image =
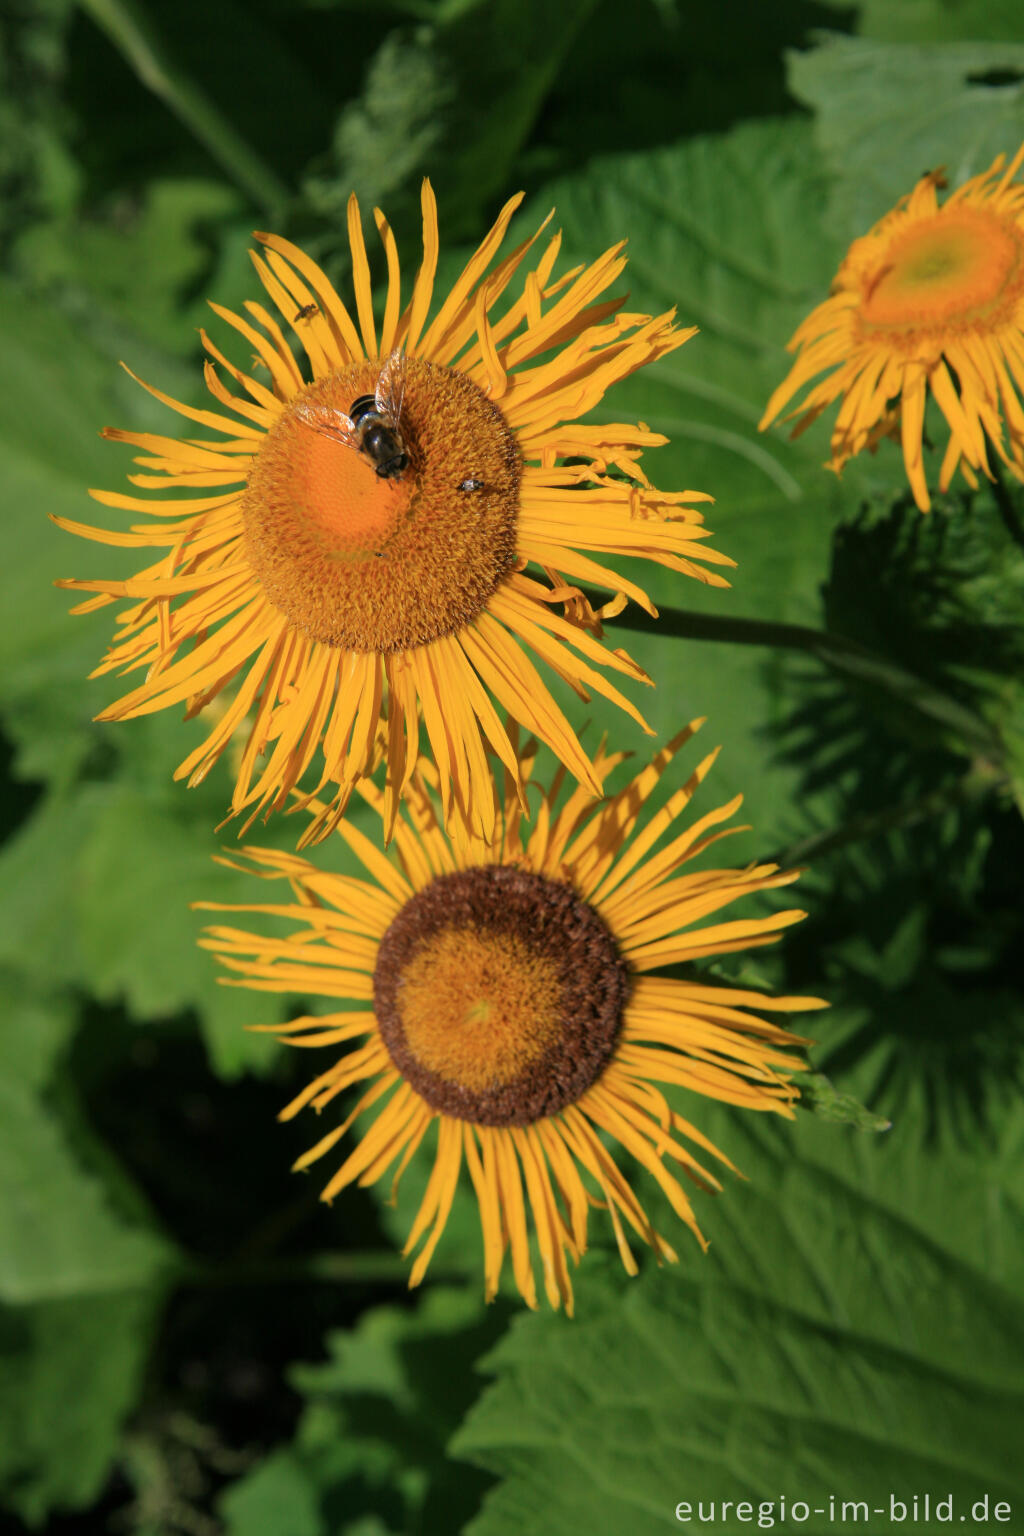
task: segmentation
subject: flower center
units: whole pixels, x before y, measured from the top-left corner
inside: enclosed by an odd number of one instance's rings
[[[371,404],[382,364],[356,363],[313,385],[292,401],[268,432],[253,465],[243,503],[247,550],[252,565],[270,601],[309,638],[352,651],[385,653],[412,648],[456,632],[480,612],[515,559],[521,461],[518,446],[500,411],[465,374],[409,357],[397,412],[377,413]],[[358,400],[354,432],[345,424]]]
[[[910,228],[891,242],[880,265],[865,276],[862,319],[870,328],[910,330],[959,322],[968,325],[980,319],[998,320],[1000,311],[1014,303],[1024,275],[1021,246],[1015,231],[983,208],[954,207]]]
[[[403,906],[381,941],[374,976],[374,1006],[380,1033],[396,1067],[433,1110],[486,1126],[524,1125],[545,1117],[576,1101],[603,1071],[614,1050],[628,990],[628,971],[602,918],[568,886],[514,866],[485,866],[438,877]]]

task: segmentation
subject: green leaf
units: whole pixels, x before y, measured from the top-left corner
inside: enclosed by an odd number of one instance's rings
[[[329,1360],[323,1365],[294,1367],[292,1380],[307,1402],[293,1444],[231,1487],[219,1502],[229,1536],[326,1536],[338,1529],[342,1511],[345,1531],[370,1536],[451,1536],[475,1510],[488,1479],[448,1460],[444,1444],[481,1389],[471,1363],[499,1334],[506,1315],[500,1306],[487,1312],[478,1288],[458,1291],[435,1287],[424,1292],[414,1309],[390,1305],[370,1308],[352,1329],[328,1335]]]
[[[35,1524],[53,1507],[81,1507],[97,1497],[116,1452],[121,1423],[135,1399],[162,1297],[164,1277],[176,1250],[156,1229],[135,1189],[81,1118],[69,1085],[61,1079],[58,1067],[77,1020],[69,1002],[27,997],[19,977],[6,975],[3,986],[9,1004],[0,1022],[0,1049],[6,1066],[0,1084],[0,1366],[0,1500]]]
[[[220,1511],[224,1519],[228,1536],[327,1536],[319,1505],[318,1490],[302,1463],[289,1451],[280,1451],[271,1456],[253,1471],[232,1484],[220,1500]]]
[[[0,643],[0,708],[20,750],[19,772],[66,781],[111,735],[91,726],[91,717],[114,695],[84,681],[102,653],[109,630],[108,615],[69,619],[70,598],[52,584],[61,575],[129,574],[131,566],[122,553],[75,540],[51,525],[51,515],[90,522],[92,509],[85,487],[116,483],[120,466],[97,437],[102,424],[127,417],[129,397],[137,426],[152,424],[142,393],[113,365],[60,313],[29,298],[22,289],[4,280],[0,285],[0,339],[9,367],[0,378],[0,484],[17,561],[6,561],[0,574],[0,595],[7,620]]]
[[[0,1443],[0,1501],[35,1526],[54,1508],[80,1509],[92,1503],[101,1491],[117,1451],[121,1426],[137,1395],[161,1299],[158,1289],[128,1289],[81,1295],[21,1308],[0,1308],[0,1417],[5,1427]]]
[[[191,909],[193,900],[238,899],[244,886],[253,895],[251,882],[213,862],[214,843],[191,819],[176,815],[147,795],[111,787],[76,865],[75,906],[85,972],[96,995],[105,1002],[123,998],[137,1018],[162,1017],[211,1000],[218,975],[208,956],[195,948],[204,917]]]
[[[891,42],[926,44],[955,41],[1024,41],[1024,20],[1016,0],[860,0],[857,30],[863,36]]]
[[[745,123],[727,134],[695,138],[659,151],[602,158],[580,173],[546,187],[533,206],[535,215],[555,204],[567,263],[589,260],[627,236],[629,261],[623,281],[631,310],[658,314],[677,305],[680,323],[701,328],[680,350],[614,388],[596,415],[606,420],[642,420],[671,439],[669,445],[645,456],[645,469],[657,486],[705,490],[717,498],[705,515],[717,547],[737,561],[730,591],[704,587],[696,581],[638,563],[625,568],[660,604],[719,615],[817,625],[820,584],[827,570],[831,523],[865,484],[858,471],[841,482],[822,470],[823,445],[810,434],[795,445],[755,430],[768,397],[786,369],[785,341],[826,288],[838,253],[822,213],[827,183],[806,120]],[[656,682],[652,690],[626,687],[662,741],[695,715],[710,716],[703,740],[725,748],[699,803],[706,808],[741,791],[747,798],[743,819],[753,821],[759,841],[783,842],[782,821],[796,789],[791,771],[769,760],[770,731],[782,721],[780,652],[743,644],[682,643],[656,627],[640,635],[611,620],[605,629],[612,645],[622,644]],[[563,693],[571,720],[592,719],[592,741],[603,731],[639,755],[652,745],[614,709],[596,698],[585,712]]]
[[[190,908],[196,899],[252,899],[252,881],[216,866],[211,856],[216,847],[201,819],[184,817],[160,802],[114,783],[88,785],[74,794],[48,796],[0,852],[0,962],[51,984],[87,984],[94,996],[108,1002],[127,1001],[139,1019],[163,1018],[189,1008],[198,1011],[215,1067],[226,1076],[267,1063],[277,1049],[269,1038],[246,1032],[245,1023],[275,1021],[286,1005],[274,997],[254,998],[219,986],[216,966],[196,945],[204,919]]]
[[[870,1111],[851,1094],[839,1091],[824,1073],[793,1073],[792,1080],[800,1091],[799,1107],[826,1121],[839,1124],[846,1124],[858,1130],[872,1132],[882,1132],[891,1129],[891,1121]]]
[[[56,295],[67,309],[89,308],[111,330],[118,328],[126,338],[137,332],[146,342],[174,354],[194,354],[197,344],[196,329],[211,322],[206,293],[227,304],[242,280],[251,288],[252,270],[244,252],[252,216],[240,195],[221,182],[197,178],[154,179],[137,202],[121,197],[105,220],[92,209],[87,219],[76,213],[31,227],[18,242],[13,257],[31,292]]]
[[[5,189],[0,214],[0,250],[6,259],[9,245],[25,223],[59,213],[78,189],[78,173],[61,131],[60,85],[65,66],[66,36],[72,8],[71,0],[39,0],[36,4],[6,13],[0,37],[0,185]]]
[[[1007,1111],[1020,1100],[1024,1076],[1024,1012],[1017,980],[1021,917],[1013,899],[1024,836],[1016,809],[992,805],[984,818],[978,812],[934,818],[923,827],[850,847],[810,872],[805,899],[811,916],[779,953],[785,970],[778,984],[787,991],[822,991],[836,1003],[820,1033],[814,1062],[845,1090],[893,1121],[902,1136],[917,1138],[930,1149],[942,1143],[987,1148]]]
[[[107,1167],[88,1138],[79,1136],[41,1094],[55,1051],[72,1023],[66,1004],[43,1005],[29,1002],[9,1008],[0,1022],[0,1042],[8,1068],[0,1082],[0,1300],[17,1304],[94,1295],[142,1287],[155,1280],[173,1256],[174,1250],[137,1208],[131,1209],[119,1185],[106,1177]]]
[[[746,123],[726,134],[696,137],[666,149],[601,158],[585,171],[545,188],[535,207],[555,206],[568,262],[592,260],[600,251],[626,237],[629,262],[622,285],[629,292],[629,309],[660,313],[675,307],[681,326],[697,325],[700,331],[679,350],[618,386],[595,415],[611,421],[635,410],[672,442],[650,456],[650,473],[657,484],[708,490],[718,503],[707,515],[722,548],[742,561],[746,538],[771,565],[772,580],[749,585],[757,617],[780,614],[792,583],[794,555],[821,554],[828,534],[818,507],[835,503],[838,481],[822,473],[820,451],[803,440],[793,446],[757,433],[757,423],[788,362],[783,347],[799,322],[827,288],[839,249],[822,212],[828,179],[805,120],[793,118]],[[762,531],[769,508],[780,523],[769,540]]]
[[[0,964],[53,985],[72,982],[80,975],[82,962],[75,921],[73,885],[67,875],[87,838],[97,807],[97,793],[91,788],[71,805],[61,798],[43,802],[0,850]]]
[[[832,36],[808,52],[789,54],[789,88],[795,97],[815,112],[815,137],[835,181],[831,205],[836,232],[848,239],[861,235],[911,189],[925,171],[945,165],[952,187],[987,168],[997,154],[1013,155],[1024,136],[1024,43],[943,43],[931,41],[892,43]]]
[[[499,194],[577,35],[594,6],[596,0],[573,0],[553,11],[538,0],[475,0],[436,14],[415,29],[395,29],[386,37],[368,69],[362,96],[346,105],[337,124],[329,163],[316,166],[305,182],[306,197],[319,217],[343,230],[345,205],[353,189],[365,205],[381,204],[393,225],[404,234],[418,231],[419,174],[434,175],[446,238],[463,238],[477,231],[489,203]]]
[[[1018,1365],[1024,1337],[1024,1187],[1019,1156],[1024,1117],[1018,1108],[1007,1123],[999,1153],[984,1161],[960,1153],[926,1157],[898,1128],[884,1139],[845,1136],[808,1118],[785,1132],[747,1121],[710,1129],[751,1180],[701,1212],[712,1247],[706,1258],[687,1246],[679,1269],[648,1267],[633,1283],[608,1271],[580,1277],[578,1321],[540,1314],[520,1318],[486,1363],[498,1378],[456,1436],[451,1450],[504,1477],[466,1536],[500,1536],[528,1529],[540,1536],[661,1532],[672,1524],[678,1502],[733,1500],[732,1514],[716,1512],[715,1529],[734,1536],[750,1527],[736,1516],[736,1500],[777,1504],[781,1496],[828,1510],[829,1497],[863,1501],[888,1516],[890,1496],[952,1496],[961,1514],[983,1495],[1018,1507],[1023,1491],[1016,1447],[1024,1424],[1024,1397]]]

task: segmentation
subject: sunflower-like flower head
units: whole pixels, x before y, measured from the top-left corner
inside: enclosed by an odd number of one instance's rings
[[[395,239],[380,210],[374,212],[388,270],[383,314],[375,315],[359,208],[348,203],[355,319],[310,256],[283,238],[264,234],[254,261],[272,307],[250,301],[245,317],[212,307],[253,348],[253,371],[238,369],[205,334],[207,386],[222,410],[193,409],[151,388],[150,393],[217,437],[174,438],[111,430],[105,435],[143,450],[133,482],[149,494],[92,493],[103,505],[148,516],[147,524],[116,532],[59,520],[69,531],[120,547],[161,550],[156,562],[128,579],[61,583],[93,594],[76,613],[126,599],[115,640],[97,672],[142,673],[142,681],[99,718],[122,719],[181,704],[213,721],[208,736],[179,766],[176,776],[198,782],[239,732],[242,739],[231,810],[255,815],[282,807],[296,789],[323,802],[306,840],[324,836],[342,815],[354,783],[387,758],[388,829],[418,763],[421,720],[437,767],[446,824],[490,838],[495,808],[487,748],[517,777],[517,759],[495,704],[551,747],[581,784],[598,794],[599,777],[527,652],[586,697],[590,689],[612,700],[647,729],[636,707],[607,679],[606,670],[649,682],[627,653],[602,645],[600,622],[630,599],[655,612],[643,590],[594,556],[638,556],[718,586],[728,583],[710,567],[733,563],[706,545],[697,491],[662,493],[651,487],[638,463],[643,449],[665,441],[642,424],[580,425],[610,386],[689,339],[668,313],[654,317],[621,311],[622,299],[602,297],[625,266],[620,247],[553,280],[559,236],[537,246],[541,231],[493,264],[520,197],[512,199],[429,321],[438,253],[435,197],[423,184],[423,260],[404,309]],[[613,594],[596,613],[575,581]],[[509,285],[525,265],[521,292],[509,302]]]
[[[680,829],[675,824],[715,758],[705,757],[686,784],[651,815],[644,808],[668,763],[701,722],[694,722],[623,788],[596,803],[584,788],[543,793],[533,829],[525,829],[514,774],[508,773],[493,840],[486,844],[448,839],[421,770],[394,825],[397,865],[346,820],[337,829],[366,868],[367,880],[319,872],[298,855],[246,849],[242,866],[291,884],[294,902],[230,908],[290,924],[287,937],[217,925],[203,941],[246,988],[342,999],[343,1010],[271,1027],[293,1045],[343,1051],[282,1113],[288,1119],[308,1105],[323,1113],[351,1088],[356,1102],[296,1164],[303,1168],[332,1152],[359,1120],[364,1132],[322,1191],[328,1201],[353,1182],[369,1186],[391,1175],[392,1191],[427,1137],[434,1164],[404,1251],[418,1249],[409,1284],[419,1284],[445,1225],[464,1166],[479,1204],[486,1295],[494,1297],[507,1250],[518,1290],[530,1306],[538,1305],[532,1248],[539,1254],[549,1304],[572,1308],[570,1266],[586,1249],[589,1206],[607,1210],[626,1270],[637,1272],[626,1229],[664,1260],[676,1258],[630,1185],[619,1154],[626,1153],[655,1179],[677,1215],[705,1244],[679,1173],[702,1190],[720,1187],[697,1153],[732,1166],[680,1109],[685,1095],[791,1116],[801,1039],[759,1016],[824,1006],[814,998],[773,997],[700,978],[659,976],[658,969],[770,943],[804,913],[704,922],[742,897],[791,883],[796,874],[771,864],[685,871],[685,865],[735,828],[714,830],[738,809],[739,798]],[[601,784],[623,758],[601,750],[593,764]],[[384,797],[368,782],[360,791],[385,816]],[[525,752],[517,776],[528,779],[533,755]]]
[[[930,509],[922,449],[926,401],[930,392],[951,431],[937,482],[944,492],[958,467],[973,487],[979,471],[991,477],[987,444],[1015,477],[1024,478],[1024,183],[1015,179],[1024,158],[1024,145],[1008,166],[1000,155],[986,172],[964,183],[940,204],[938,194],[945,184],[941,171],[928,173],[866,236],[855,241],[841,264],[829,297],[803,321],[788,345],[798,356],[787,378],[772,395],[760,427],[769,425],[803,386],[824,373],[789,416],[803,412],[792,436],[802,433],[835,399],[841,402],[831,441],[831,468],[836,471],[866,447],[874,450],[882,436],[900,436],[907,477],[920,510]]]

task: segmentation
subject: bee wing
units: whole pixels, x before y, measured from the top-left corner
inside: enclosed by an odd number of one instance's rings
[[[406,353],[400,349],[392,352],[385,361],[379,377],[375,393],[375,403],[377,410],[392,426],[397,427],[403,404],[406,380]]]
[[[358,451],[360,447],[360,440],[354,424],[347,414],[337,409],[318,402],[305,402],[296,407],[296,414],[301,421],[313,430]]]

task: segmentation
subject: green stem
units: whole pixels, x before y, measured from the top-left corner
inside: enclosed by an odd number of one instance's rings
[[[129,0],[79,0],[85,11],[125,58],[141,81],[174,112],[181,122],[200,141],[245,194],[266,211],[277,215],[289,202],[287,188],[235,130],[201,88],[175,63],[148,17]]]
[[[662,609],[657,619],[632,604],[613,622],[633,631],[651,632],[693,640],[802,650],[811,653],[834,670],[875,685],[954,732],[967,748],[987,758],[999,753],[1000,741],[980,716],[916,676],[847,638],[799,625],[707,615],[674,608]],[[599,604],[602,599],[590,593],[592,603]]]
[[[248,1262],[229,1261],[217,1264],[188,1263],[172,1277],[178,1284],[197,1289],[286,1283],[321,1282],[333,1284],[403,1284],[408,1282],[410,1261],[394,1250],[359,1250],[350,1252],[327,1252]],[[461,1277],[438,1270],[438,1276],[449,1281]],[[431,1277],[437,1279],[432,1268]]]
[[[999,514],[1010,537],[1019,547],[1024,548],[1024,527],[1002,473],[998,460],[993,460],[992,475],[993,494]]]

